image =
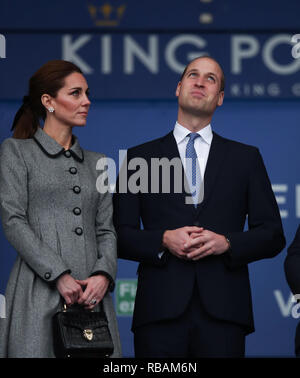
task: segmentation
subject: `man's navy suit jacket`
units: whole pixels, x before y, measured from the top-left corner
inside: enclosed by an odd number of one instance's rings
[[[184,311],[192,294],[195,283],[198,287],[201,301],[206,311],[215,318],[243,325],[248,334],[254,330],[251,294],[247,264],[260,259],[274,257],[285,247],[285,240],[279,211],[263,161],[257,148],[226,139],[214,133],[204,178],[204,200],[197,208],[185,202],[187,193],[174,193],[174,174],[171,174],[171,193],[119,193],[120,180],[127,175],[128,182],[140,169],[128,170],[125,163],[118,178],[114,200],[114,221],[118,236],[118,257],[139,262],[138,273],[138,284],[133,319],[132,329],[148,323],[177,317]],[[193,225],[200,226],[216,233],[225,235],[230,241],[231,249],[223,254],[204,258],[197,261],[187,261],[176,257],[166,250],[161,259],[157,255],[163,251],[162,236],[165,231]],[[157,180],[161,183],[165,173],[161,170],[159,177],[151,177],[151,159],[179,158],[179,151],[172,131],[166,136],[129,149],[127,153],[127,162],[136,157],[145,159],[148,164],[148,185],[151,189],[151,181]],[[248,215],[248,230],[244,232],[244,226]]]

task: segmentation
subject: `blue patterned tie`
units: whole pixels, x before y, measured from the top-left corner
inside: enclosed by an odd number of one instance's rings
[[[191,192],[191,193],[195,208],[199,202],[199,197],[201,181],[200,167],[199,164],[195,148],[194,147],[194,142],[196,138],[201,136],[197,133],[191,133],[187,136],[189,136],[189,140],[186,147],[186,174]]]

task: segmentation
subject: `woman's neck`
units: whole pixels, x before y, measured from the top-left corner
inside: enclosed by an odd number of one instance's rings
[[[67,150],[71,147],[72,143],[72,127],[70,126],[63,125],[50,123],[50,122],[46,120],[44,126],[43,131],[51,137],[58,143]]]

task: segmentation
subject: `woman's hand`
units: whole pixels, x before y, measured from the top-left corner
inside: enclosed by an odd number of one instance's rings
[[[108,278],[104,276],[99,274],[88,278],[85,280],[76,280],[76,282],[82,286],[86,286],[85,290],[78,300],[78,303],[84,305],[86,309],[92,310],[103,298],[108,288],[109,284]]]
[[[70,306],[77,302],[80,297],[81,297],[83,293],[81,285],[78,283],[76,281],[70,274],[64,274],[57,280],[56,285],[57,288],[61,295],[64,299],[68,307],[69,306]]]

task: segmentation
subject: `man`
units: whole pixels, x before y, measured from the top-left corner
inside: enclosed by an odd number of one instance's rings
[[[257,148],[226,139],[213,132],[210,125],[215,109],[222,105],[224,96],[224,74],[219,64],[211,57],[200,57],[188,64],[176,89],[178,100],[178,117],[174,130],[164,137],[127,150],[127,160],[129,165],[122,168],[114,197],[114,218],[118,236],[119,257],[139,262],[138,273],[138,284],[132,325],[136,357],[239,357],[244,356],[246,334],[254,331],[251,297],[247,264],[254,261],[275,256],[284,248],[285,242],[278,207],[261,157]],[[175,158],[179,159],[190,189],[178,192],[179,170],[174,168],[170,175],[170,193],[165,193],[162,183],[165,177],[163,169],[154,175],[150,167],[154,160],[166,158],[170,161]],[[150,189],[158,185],[159,189],[151,192],[131,190],[133,178],[138,176],[137,170],[132,170],[131,162],[146,161],[149,167],[146,181]],[[127,176],[128,185],[126,193],[122,180]],[[249,231],[243,231],[247,215]]]

